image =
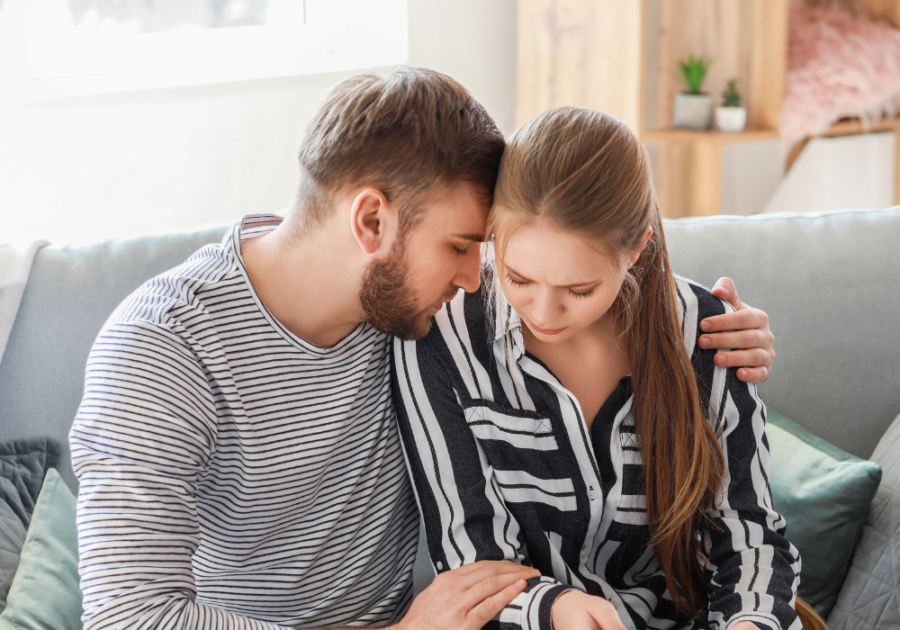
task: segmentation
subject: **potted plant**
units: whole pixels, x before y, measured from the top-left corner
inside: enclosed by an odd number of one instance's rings
[[[682,92],[675,95],[673,127],[680,128],[705,129],[710,128],[712,119],[713,100],[710,95],[702,92],[702,85],[708,69],[713,61],[709,59],[690,55],[689,60],[679,62],[679,70],[682,78],[687,88],[687,92]]]
[[[741,106],[741,98],[736,86],[737,79],[731,79],[722,94],[724,104],[716,109],[716,124],[719,129],[724,132],[737,133],[744,129],[746,122],[746,109]]]

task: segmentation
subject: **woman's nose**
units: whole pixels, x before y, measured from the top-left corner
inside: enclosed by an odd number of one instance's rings
[[[543,328],[552,328],[561,311],[560,304],[554,295],[549,291],[542,291],[535,300],[534,306],[532,314],[533,323]]]

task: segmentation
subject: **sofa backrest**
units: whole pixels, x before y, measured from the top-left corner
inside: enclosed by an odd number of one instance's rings
[[[146,280],[180,263],[205,244],[221,241],[227,228],[223,226],[185,234],[157,235],[125,240],[111,241],[80,247],[46,247],[37,253],[4,356],[0,360],[0,441],[33,436],[49,436],[61,441],[63,453],[59,463],[60,474],[73,490],[77,487],[69,456],[68,433],[81,400],[86,359],[93,342],[105,321],[119,303]]]
[[[742,300],[768,311],[777,338],[775,370],[760,391],[766,403],[819,435],[854,454],[868,457],[880,436],[900,410],[900,327],[896,323],[900,307],[900,207],[881,211],[850,211],[805,215],[764,215],[752,217],[715,217],[667,222],[665,227],[675,272],[711,286],[720,275],[735,278]],[[76,488],[68,453],[67,434],[81,399],[86,358],[98,331],[118,303],[147,279],[180,263],[203,245],[221,240],[227,228],[223,226],[185,234],[159,235],[79,247],[47,247],[38,253],[7,348],[0,362],[0,441],[28,436],[52,436],[65,447],[59,471],[70,486]]]
[[[809,214],[776,214],[747,217],[715,217],[674,221],[665,226],[674,271],[710,286],[722,275],[735,279],[741,300],[767,311],[776,339],[776,361],[771,378],[758,389],[766,404],[850,453],[867,458],[900,409],[900,206],[884,210],[838,211]]]

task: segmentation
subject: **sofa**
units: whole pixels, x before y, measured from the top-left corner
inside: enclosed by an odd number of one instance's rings
[[[808,214],[774,214],[749,217],[722,216],[668,221],[665,226],[674,271],[709,286],[721,275],[735,278],[741,299],[768,312],[776,340],[777,359],[770,379],[759,388],[762,398],[772,407],[818,436],[860,458],[868,458],[900,409],[900,207],[883,210],[854,210]],[[38,252],[0,368],[0,441],[47,435],[63,444],[58,471],[71,490],[78,491],[68,452],[67,433],[80,402],[85,361],[96,334],[117,304],[145,280],[179,263],[205,244],[220,241],[227,227],[217,226],[185,233],[155,235],[75,247],[46,247]],[[421,543],[415,576],[416,590],[426,587],[433,574]]]

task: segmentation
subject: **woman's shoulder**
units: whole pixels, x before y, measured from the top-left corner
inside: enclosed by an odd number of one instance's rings
[[[678,314],[682,329],[686,336],[689,330],[697,330],[701,321],[706,318],[735,310],[728,302],[715,297],[707,287],[698,282],[675,274],[676,291]]]
[[[699,339],[703,332],[699,327],[701,322],[707,318],[735,310],[729,303],[714,296],[709,289],[700,283],[680,276],[675,275],[676,293],[676,306],[678,318],[686,349],[696,372],[705,375],[709,380],[717,369],[713,361],[716,350],[699,348]]]

